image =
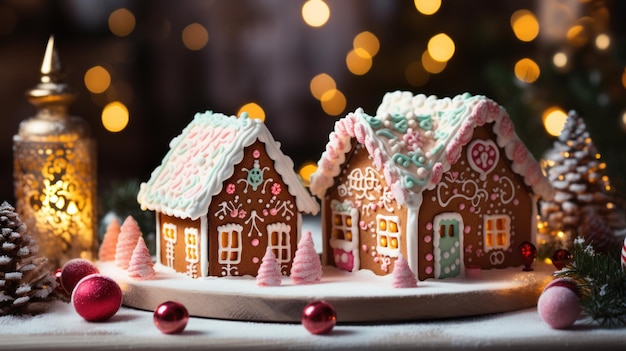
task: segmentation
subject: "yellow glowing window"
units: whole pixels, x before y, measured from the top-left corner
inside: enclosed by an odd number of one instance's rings
[[[235,224],[227,224],[222,226],[218,227],[219,234],[218,263],[223,264],[235,264],[240,263],[241,259],[242,247],[241,232],[243,228],[241,225]]]
[[[386,216],[379,214],[376,219],[378,224],[376,233],[377,237],[377,252],[383,256],[396,257],[400,254],[400,244],[401,228],[398,216]]]
[[[285,223],[273,223],[267,226],[267,230],[269,234],[269,238],[268,247],[272,250],[276,257],[279,263],[289,262],[291,259],[291,242],[290,238],[291,226]]]
[[[484,220],[484,230],[483,237],[485,251],[489,251],[495,249],[500,249],[505,250],[509,248],[510,244],[510,217],[507,215],[485,215]]]
[[[333,223],[331,232],[333,239],[345,241],[353,241],[355,233],[358,233],[358,229],[356,225],[358,221],[357,212],[349,211],[334,211],[333,216]]]

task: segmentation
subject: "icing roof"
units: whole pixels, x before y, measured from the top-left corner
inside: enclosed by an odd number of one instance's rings
[[[512,164],[513,171],[521,176],[534,193],[545,198],[551,198],[554,191],[550,183],[544,176],[538,163],[515,133],[513,124],[505,110],[495,102],[483,96],[472,96],[467,93],[450,98],[439,99],[435,96],[415,95],[409,92],[395,91],[384,96],[375,116],[368,115],[360,108],[337,121],[319,162],[317,171],[312,175],[310,189],[313,194],[322,199],[333,180],[340,172],[346,153],[350,151],[352,138],[363,144],[372,158],[374,166],[383,173],[397,201],[410,207],[418,207],[421,203],[422,190],[434,188],[446,171],[460,159],[462,147],[470,142],[475,128],[493,122],[493,131],[497,137],[496,141]]]
[[[280,143],[275,141],[262,120],[248,118],[246,113],[239,118],[208,111],[204,113],[197,113],[192,121],[183,130],[181,134],[171,140],[169,150],[158,167],[153,171],[149,180],[141,184],[137,199],[143,210],[147,209],[182,218],[196,219],[207,213],[211,198],[221,192],[223,183],[227,179],[234,173],[234,166],[243,160],[244,148],[254,143],[257,139],[264,143],[268,156],[273,160],[276,171],[280,174],[287,186],[289,193],[295,197],[296,204],[301,212],[316,214],[319,210],[319,205],[302,184],[294,171],[294,162],[280,151]]]

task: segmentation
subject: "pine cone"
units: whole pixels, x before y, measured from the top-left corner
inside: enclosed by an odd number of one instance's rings
[[[47,300],[56,287],[56,280],[49,270],[47,264],[47,259],[36,255],[38,250],[36,242],[27,232],[27,228],[21,221],[14,208],[4,201],[0,207],[0,315],[34,313],[38,307],[33,303]]]

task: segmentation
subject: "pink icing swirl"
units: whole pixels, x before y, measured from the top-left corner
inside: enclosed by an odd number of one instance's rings
[[[298,246],[293,262],[291,270],[291,278],[295,284],[309,284],[319,282],[322,275],[322,268],[319,256],[314,247],[312,236],[310,231],[304,232]]]
[[[268,247],[260,265],[256,278],[257,285],[262,287],[267,286],[277,286],[281,284],[281,278],[282,276],[280,266],[272,250]]]

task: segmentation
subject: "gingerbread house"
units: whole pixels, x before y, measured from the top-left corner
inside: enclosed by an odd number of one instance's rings
[[[148,181],[141,184],[137,199],[142,209],[155,211],[157,224],[157,262],[176,271],[195,277],[256,275],[267,246],[273,249],[284,275],[288,274],[296,250],[302,223],[302,213],[318,214],[319,205],[302,184],[293,169],[293,161],[283,153],[262,120],[248,118],[245,113],[238,118],[208,111],[196,115],[180,134],[171,141],[169,150]]]
[[[534,242],[536,233],[537,201],[539,197],[551,198],[553,190],[537,162],[516,134],[511,120],[505,110],[495,102],[482,96],[461,95],[445,99],[396,91],[385,95],[374,117],[359,109],[337,121],[311,181],[310,189],[322,202],[323,262],[350,271],[369,269],[381,276],[390,273],[397,258],[402,254],[419,280],[461,276],[469,266],[485,269],[523,265],[518,246],[525,241]]]

